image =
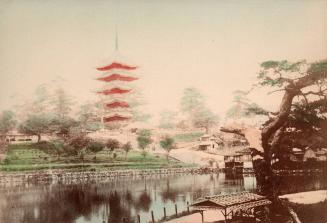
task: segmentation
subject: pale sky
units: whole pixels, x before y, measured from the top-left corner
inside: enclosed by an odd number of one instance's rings
[[[65,81],[66,90],[81,103],[87,100],[95,100],[94,89],[99,85],[94,79],[100,74],[95,68],[105,63],[109,64],[115,48],[115,26],[118,28],[120,54],[140,67],[139,72],[142,78],[137,84],[142,89],[147,104],[145,108],[148,112],[156,114],[163,110],[177,110],[183,89],[190,86],[197,87],[207,98],[208,107],[222,116],[231,105],[233,91],[238,89],[247,90],[255,80],[261,62],[270,59],[277,60],[281,59],[296,60],[306,59],[312,61],[327,58],[327,0],[274,0],[268,1],[257,0],[183,1],[169,0],[161,1],[139,0],[112,1],[96,0],[52,0],[0,0],[0,110],[11,108],[16,99],[12,96],[18,94],[29,97],[38,85],[62,77]],[[278,105],[279,99],[278,95],[267,98],[261,91],[250,96],[264,108],[273,109]]]

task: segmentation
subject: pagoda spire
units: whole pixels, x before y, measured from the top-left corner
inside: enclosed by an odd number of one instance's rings
[[[118,42],[119,44],[118,39],[118,35],[117,26],[116,24],[115,31],[115,51],[118,52],[119,48]]]

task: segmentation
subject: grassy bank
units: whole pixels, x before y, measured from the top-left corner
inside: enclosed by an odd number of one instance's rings
[[[10,145],[7,152],[7,158],[0,166],[0,171],[17,171],[34,170],[57,169],[66,169],[71,171],[90,170],[102,170],[106,169],[110,170],[121,169],[146,169],[163,168],[186,167],[191,166],[175,160],[169,160],[168,162],[164,155],[154,155],[149,153],[145,156],[142,155],[141,151],[131,151],[126,155],[124,151],[120,150],[115,150],[115,159],[114,155],[105,150],[97,153],[91,153],[89,152],[84,155],[84,160],[76,156],[58,156],[44,152],[33,144],[18,144],[14,145]]]

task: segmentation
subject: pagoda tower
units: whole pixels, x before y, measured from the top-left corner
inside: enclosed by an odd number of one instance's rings
[[[134,81],[138,80],[139,78],[136,73],[135,73],[138,67],[137,66],[128,64],[124,58],[119,54],[118,45],[118,34],[116,26],[115,46],[114,59],[108,61],[111,61],[103,66],[101,66],[96,68],[100,73],[96,79],[102,83],[102,87],[96,91],[100,98],[100,104],[99,104],[101,120],[103,127],[110,125],[121,126],[130,124],[133,120],[133,112],[136,112],[135,107],[139,105],[138,97],[140,96],[134,85],[133,86]]]
[[[131,83],[139,79],[133,72],[137,69],[137,66],[133,66],[123,63],[119,61],[112,61],[110,64],[96,68],[97,70],[101,72],[99,76],[95,79],[102,82],[102,88],[97,91],[97,93],[100,97],[101,109],[101,121],[104,127],[107,124],[125,124],[133,119],[132,113],[132,106],[130,102],[129,102],[133,94],[135,94],[134,89]]]

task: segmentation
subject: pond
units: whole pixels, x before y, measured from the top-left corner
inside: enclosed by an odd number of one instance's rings
[[[191,203],[196,199],[205,195],[224,194],[243,191],[245,190],[255,192],[256,188],[256,181],[254,175],[232,176],[227,176],[223,173],[218,174],[157,176],[148,178],[128,179],[129,178],[98,182],[85,182],[66,184],[55,184],[43,185],[28,184],[12,187],[0,187],[0,222],[11,223],[25,222],[26,223],[36,222],[43,223],[117,223],[122,222],[122,218],[126,218],[126,222],[134,222],[137,215],[140,215],[142,223],[151,221],[151,211],[153,211],[156,221],[164,216],[163,208],[165,207],[167,216],[175,214],[175,205],[176,203],[178,213],[187,210],[187,202]],[[300,190],[300,191],[325,188],[327,184],[325,178],[315,177],[303,180],[303,177],[290,177],[281,180],[282,191],[286,193],[292,190]]]

